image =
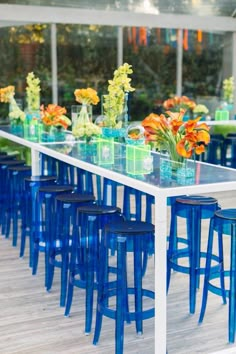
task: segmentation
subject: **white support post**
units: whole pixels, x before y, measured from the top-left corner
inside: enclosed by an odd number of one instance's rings
[[[54,104],[58,104],[58,82],[57,73],[58,75],[57,68],[57,30],[56,25],[57,24],[53,23],[51,25],[51,58],[52,78],[52,100]]]
[[[177,32],[177,53],[176,72],[176,95],[178,96],[182,96],[182,77],[183,59],[183,31],[182,29],[178,29]]]
[[[234,79],[234,100],[233,115],[236,116],[236,30],[232,35],[232,75]]]
[[[119,26],[117,32],[118,36],[117,37],[117,67],[121,66],[123,63],[123,27]]]

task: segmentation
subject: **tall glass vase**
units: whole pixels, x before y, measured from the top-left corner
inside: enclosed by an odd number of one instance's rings
[[[83,104],[81,105],[72,105],[71,110],[71,116],[72,124],[72,128],[78,124],[85,124],[89,122],[92,122],[92,105]]]

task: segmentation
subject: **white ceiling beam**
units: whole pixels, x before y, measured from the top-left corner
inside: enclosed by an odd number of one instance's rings
[[[0,4],[0,25],[2,26],[6,23],[18,23],[19,25],[26,22],[35,23],[51,23],[74,24],[91,24],[98,25],[121,26],[140,26],[166,28],[178,28],[195,30],[200,29],[204,31],[228,31],[232,32],[236,31],[236,19],[234,18],[221,16],[197,16],[173,14],[149,14],[118,11],[84,10],[84,9],[49,6],[38,6],[8,5]]]

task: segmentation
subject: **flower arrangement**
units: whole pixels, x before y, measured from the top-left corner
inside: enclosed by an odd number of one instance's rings
[[[174,112],[178,112],[180,109],[184,109],[186,111],[188,110],[193,111],[196,105],[195,101],[194,101],[190,99],[186,96],[180,96],[182,97],[176,96],[172,97],[174,98],[170,98],[164,101],[163,106],[165,110],[169,110]]]
[[[40,90],[41,92],[40,86],[40,82],[39,78],[36,77],[33,72],[29,72],[27,76],[26,81],[27,82],[26,93],[28,109],[31,113],[31,111],[39,110],[40,106]]]
[[[225,99],[227,103],[232,104],[234,99],[234,79],[233,77],[229,77],[229,78],[224,80],[223,83],[223,95],[224,101]]]
[[[127,76],[133,73],[132,66],[127,63],[125,63],[116,70],[114,72],[113,80],[109,80],[108,90],[108,94],[104,95],[103,110],[105,117],[103,124],[105,126],[119,128],[122,126],[122,121],[118,121],[124,110],[125,98],[127,97],[127,93],[136,90],[130,85],[131,79]]]
[[[159,150],[163,149],[169,153],[171,160],[181,162],[185,158],[191,158],[195,152],[198,156],[205,151],[205,147],[210,141],[209,128],[206,123],[199,123],[200,117],[183,122],[183,117],[185,113],[184,108],[177,112],[166,111],[167,118],[164,114],[159,115],[152,113],[142,121],[142,125],[145,129],[146,142],[156,142]]]
[[[82,105],[79,115],[72,129],[72,133],[76,138],[80,138],[85,137],[88,141],[92,136],[96,136],[101,134],[101,130],[98,126],[91,122],[89,118],[87,109],[87,105],[95,105],[100,101],[98,96],[96,90],[95,90],[91,88],[86,88],[88,89],[78,89],[74,91],[74,94],[77,102],[81,103]]]
[[[201,104],[198,104],[194,107],[193,112],[195,114],[199,115],[203,116],[201,115],[206,115],[209,111],[207,107],[205,105]]]
[[[10,105],[10,109],[9,116],[11,122],[16,124],[20,124],[24,122],[25,118],[25,114],[19,107],[14,97],[15,93],[15,87],[11,85],[7,86],[7,87],[0,89],[0,102],[7,103],[11,104]]]
[[[65,117],[66,112],[67,112],[65,108],[55,104],[49,104],[45,109],[43,104],[40,109],[41,113],[41,119],[43,124],[47,127],[55,126],[56,127],[61,127],[65,129],[67,129],[71,124],[71,123],[70,119],[66,116]]]

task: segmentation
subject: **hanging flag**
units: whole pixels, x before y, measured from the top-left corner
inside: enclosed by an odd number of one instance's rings
[[[200,44],[202,41],[202,32],[203,31],[199,30],[197,32],[197,40]]]
[[[166,29],[165,32],[165,40],[166,44],[169,44],[170,42],[170,36],[169,29]]]
[[[137,34],[136,27],[132,27],[132,40],[133,48],[134,52],[137,52],[138,51],[137,40]]]
[[[161,44],[161,30],[162,29],[158,28],[156,30],[157,39],[157,43],[160,44]]]
[[[184,50],[186,50],[187,52],[188,48],[188,30],[185,29],[184,31],[183,38],[183,46]]]
[[[147,32],[146,27],[140,27],[139,30],[139,44],[142,45],[147,46]]]
[[[132,32],[130,27],[127,28],[127,33],[128,43],[131,44],[132,44]]]

